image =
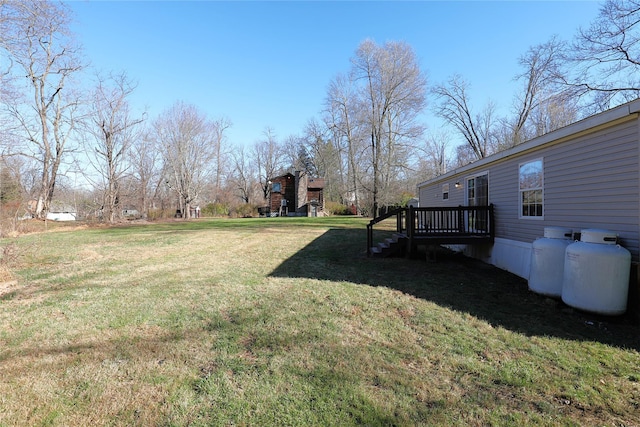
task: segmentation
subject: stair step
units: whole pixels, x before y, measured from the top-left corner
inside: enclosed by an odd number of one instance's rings
[[[377,245],[370,248],[370,255],[378,257],[389,257],[400,256],[404,255],[404,245],[408,238],[405,234],[399,233],[394,233],[391,237],[385,238],[385,240],[376,244]]]

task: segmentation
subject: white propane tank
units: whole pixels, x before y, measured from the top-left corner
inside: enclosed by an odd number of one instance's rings
[[[538,239],[533,242],[532,247],[530,269],[530,275],[528,285],[530,290],[537,293],[553,297],[560,298],[562,294],[564,268],[565,250],[572,242],[572,230],[564,227],[544,227],[544,237]]]
[[[581,241],[570,244],[566,249],[562,293],[562,300],[569,306],[591,312],[608,315],[618,315],[626,313],[631,259],[630,252],[616,243],[617,235],[612,231],[593,229],[581,230]]]

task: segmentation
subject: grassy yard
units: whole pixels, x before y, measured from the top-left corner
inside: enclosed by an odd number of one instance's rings
[[[266,219],[211,220],[35,233],[3,241],[6,266],[0,289],[0,426],[19,425],[172,425],[320,426],[371,425],[575,425],[640,426],[640,329],[626,318],[605,318],[574,311],[556,301],[528,292],[525,281],[507,273],[455,255],[439,254],[438,261],[365,258],[366,220],[354,218],[278,218]]]

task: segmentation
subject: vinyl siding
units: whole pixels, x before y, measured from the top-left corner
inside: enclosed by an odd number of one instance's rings
[[[513,155],[501,156],[496,161],[483,164],[476,169],[472,166],[458,175],[454,174],[447,176],[445,181],[432,181],[425,183],[419,188],[420,206],[453,206],[464,204],[465,178],[484,171],[489,171],[489,202],[495,205],[496,237],[523,242],[531,242],[542,236],[546,226],[562,226],[571,228],[577,232],[586,228],[598,228],[610,230],[618,234],[624,247],[630,250],[635,261],[639,259],[639,216],[640,194],[638,118],[631,114],[628,120],[588,133],[583,132],[580,136],[564,138],[560,141],[550,141]],[[519,202],[518,173],[520,163],[542,158],[544,167],[544,218],[519,218]],[[442,200],[441,190],[443,182],[450,183],[450,200]],[[453,186],[459,180],[463,186],[458,190]]]
[[[448,180],[441,181],[432,186],[420,188],[419,193],[420,207],[440,207],[464,205],[464,187],[463,178],[458,179]],[[443,200],[442,193],[442,186],[447,183],[449,184],[449,199]],[[460,188],[455,188],[455,182],[458,181],[462,184]]]
[[[586,228],[600,228],[613,231],[619,235],[624,246],[631,251],[635,259],[638,260],[639,180],[638,125],[637,120],[632,120],[615,127],[550,148],[545,154],[545,223],[551,222],[570,227],[577,231]]]

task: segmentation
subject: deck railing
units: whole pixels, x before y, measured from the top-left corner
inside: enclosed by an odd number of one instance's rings
[[[471,242],[475,238],[481,238],[494,239],[494,212],[493,205],[485,206],[432,207],[413,207],[396,209],[371,220],[367,227],[367,253],[371,255],[371,248],[373,244],[373,229],[374,225],[395,215],[396,219],[396,232],[406,234],[409,240],[409,247],[410,251],[417,240],[428,240],[455,243],[467,241]]]
[[[409,224],[407,228],[407,234],[410,236],[451,235],[462,236],[493,236],[493,205],[487,206],[470,206],[427,208],[408,208],[408,212]]]

